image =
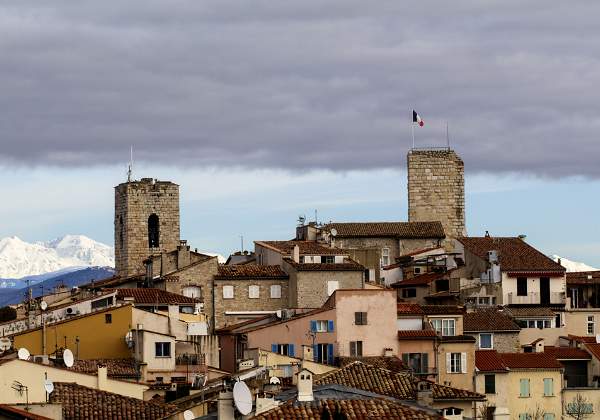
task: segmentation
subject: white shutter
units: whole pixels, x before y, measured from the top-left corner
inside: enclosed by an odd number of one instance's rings
[[[451,353],[446,353],[446,367],[447,373],[451,373]]]
[[[279,285],[271,285],[270,290],[270,297],[273,298],[281,298],[281,286]]]
[[[461,354],[461,369],[462,373],[467,373],[467,360],[466,353],[464,352],[462,353]]]

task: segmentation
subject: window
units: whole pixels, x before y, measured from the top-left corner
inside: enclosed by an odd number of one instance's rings
[[[488,394],[495,394],[495,375],[485,375],[485,393]]]
[[[271,347],[271,352],[276,353],[284,355],[293,357],[295,354],[295,348],[294,344],[272,344]]]
[[[156,342],[155,345],[155,357],[170,357],[171,355],[171,343],[169,342]]]
[[[159,217],[155,214],[151,214],[148,219],[148,234],[149,248],[156,248],[160,247],[159,232]]]
[[[572,402],[567,404],[566,410],[567,414],[593,414],[593,404],[591,403],[582,403]]]
[[[520,414],[519,415],[519,420],[532,420],[531,417],[531,415],[527,413],[522,413]]]
[[[310,326],[311,332],[333,332],[334,330],[334,321],[332,320],[313,320],[315,321],[310,321]]]
[[[447,279],[441,279],[436,281],[436,291],[438,292],[445,291],[449,291],[449,280]]]
[[[402,289],[402,297],[405,298],[415,298],[417,294],[415,288],[405,288],[407,289]]]
[[[229,285],[225,285],[227,286],[223,286],[223,291],[222,289],[223,295],[223,299],[233,299],[234,297],[234,290],[233,286]]]
[[[527,378],[524,378],[520,379],[520,397],[527,398],[525,397],[530,397],[530,380]]]
[[[594,316],[588,316],[587,319],[587,333],[590,335],[596,334],[595,333]]]
[[[182,291],[184,296],[192,298],[201,298],[201,287],[197,286],[185,286]]]
[[[92,310],[93,310],[110,306],[114,305],[113,304],[113,296],[109,296],[109,297],[97,300],[91,302],[91,306]]]
[[[351,341],[350,344],[350,356],[353,357],[362,357],[362,352],[363,348],[362,345],[362,341]]]
[[[479,305],[489,305],[490,301],[489,297],[479,297],[478,300]]]
[[[428,353],[402,353],[402,359],[405,365],[411,369],[413,373],[417,374],[422,373],[428,373]]]
[[[320,343],[322,344],[315,344],[313,347],[313,353],[314,361],[319,363],[323,363],[333,365],[334,361],[334,348],[333,344]]]
[[[339,282],[337,281],[329,281],[327,282],[328,294],[329,296],[333,294],[335,290],[339,289]]]
[[[517,296],[527,296],[527,278],[525,277],[517,277]]]
[[[452,416],[459,415],[462,413],[462,409],[458,408],[450,407],[452,408],[445,408],[444,411],[445,415],[448,416]]]
[[[355,325],[367,325],[367,312],[355,312]]]
[[[466,373],[466,353],[446,353],[447,373]]]
[[[544,420],[555,420],[555,415],[552,413],[545,413],[543,419]]]
[[[260,287],[257,285],[250,285],[248,288],[248,295],[250,299],[258,299],[260,296]]]
[[[442,336],[455,336],[455,319],[432,319],[431,323],[433,327],[437,332],[442,334]]]
[[[390,265],[390,249],[388,248],[382,248],[381,253],[381,266],[386,266]]]
[[[543,380],[544,384],[544,396],[554,396],[553,381],[553,379],[551,378],[546,378]]]
[[[281,298],[281,285],[271,285],[270,290],[270,297],[274,299],[277,299]]]
[[[560,313],[556,313],[555,320],[555,326],[556,328],[560,328],[562,325],[561,319],[561,315]]]
[[[421,267],[414,267],[413,271],[415,275],[416,274],[421,274]]]
[[[331,255],[326,255],[328,256],[321,256],[321,263],[326,264],[331,264],[335,263],[335,256]]]
[[[479,348],[482,349],[493,349],[493,334],[491,333],[482,333],[480,334],[479,335]]]
[[[188,314],[192,314],[195,312],[195,308],[192,306],[180,306],[179,308],[179,312],[182,313]]]
[[[111,324],[112,322],[112,314],[105,314],[105,323],[107,324]]]

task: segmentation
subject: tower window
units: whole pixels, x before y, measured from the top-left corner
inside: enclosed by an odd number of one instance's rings
[[[148,230],[149,248],[159,248],[159,217],[155,214],[151,214],[148,220]]]

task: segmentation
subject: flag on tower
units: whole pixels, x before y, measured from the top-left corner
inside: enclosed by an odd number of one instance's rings
[[[424,126],[424,122],[417,112],[414,109],[413,112],[413,123],[418,123],[418,125],[422,127]]]

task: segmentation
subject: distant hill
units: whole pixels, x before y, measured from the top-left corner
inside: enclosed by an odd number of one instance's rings
[[[569,272],[593,271],[597,271],[598,269],[581,262],[572,261],[566,258],[554,255],[549,256],[557,263],[560,259],[560,264]]]
[[[114,275],[114,269],[111,267],[90,267],[68,272],[63,272],[40,281],[31,286],[33,297],[42,296],[42,292],[46,294],[52,290],[56,286],[63,284],[67,287],[75,287],[89,282],[93,280],[101,280],[110,277]],[[27,292],[27,287],[21,288],[0,288],[0,307],[21,302]]]

